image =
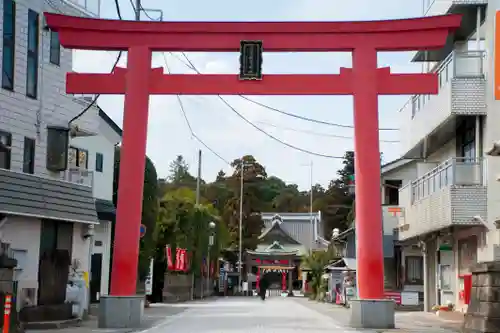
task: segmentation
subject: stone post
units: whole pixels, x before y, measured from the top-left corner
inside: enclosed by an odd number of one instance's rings
[[[294,296],[293,291],[293,278],[292,280],[293,275],[293,271],[294,270],[290,269],[288,271],[288,289],[289,287],[288,297],[292,297]]]
[[[500,332],[500,261],[481,263],[472,269],[472,286],[470,303],[466,314],[462,328],[462,333],[481,333]]]

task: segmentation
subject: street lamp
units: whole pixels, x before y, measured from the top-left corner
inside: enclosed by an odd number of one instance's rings
[[[211,267],[210,256],[211,248],[214,244],[214,239],[213,230],[214,230],[216,226],[215,222],[211,221],[208,226],[209,226],[209,240],[208,245],[207,264],[207,290],[209,294],[210,295],[211,295],[210,280],[210,273]]]

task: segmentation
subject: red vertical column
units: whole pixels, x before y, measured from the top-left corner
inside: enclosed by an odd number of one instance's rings
[[[375,49],[370,47],[358,47],[353,52],[353,81],[354,115],[355,166],[356,184],[355,190],[356,208],[357,284],[359,299],[383,299],[384,287],[382,219],[381,209],[380,154],[379,144],[377,70],[377,53]]]
[[[110,294],[114,296],[130,296],[136,294],[136,287],[140,230],[141,221],[147,132],[149,100],[149,77],[151,69],[151,50],[146,46],[131,47],[128,52],[126,79],[126,87],[124,103],[123,132],[120,161],[116,225],[115,231]]]

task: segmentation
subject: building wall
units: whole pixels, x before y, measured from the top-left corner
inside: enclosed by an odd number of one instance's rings
[[[95,198],[112,201],[113,197],[114,156],[115,143],[111,142],[103,135],[99,133],[99,135],[88,137],[80,137],[72,139],[70,145],[77,148],[88,150],[88,170],[92,172],[93,182],[92,180],[93,188],[93,194]],[[102,172],[96,171],[96,156],[97,152],[103,154],[103,168]]]
[[[108,221],[100,221],[100,225],[96,226],[95,235],[93,239],[92,253],[98,253],[102,254],[101,284],[100,287],[100,295],[107,295],[109,292],[110,270],[110,265],[111,242],[111,232],[112,222]],[[99,246],[95,245],[99,243],[103,244]]]
[[[58,0],[51,1],[57,9],[52,8],[45,0],[16,0],[16,31],[14,92],[0,88],[0,130],[12,133],[12,155],[11,170],[22,171],[24,142],[24,137],[36,139],[35,160],[35,173],[59,179],[63,177],[63,173],[51,173],[46,168],[47,125],[53,125],[68,126],[69,120],[81,112],[85,107],[87,103],[75,99],[71,96],[65,94],[65,73],[72,70],[72,51],[61,48],[60,67],[49,62],[50,52],[50,32],[43,28],[43,11],[66,13],[70,15],[82,16],[82,13]],[[39,53],[38,98],[32,99],[26,96],[27,42],[28,9],[34,10],[40,14]],[[98,123],[98,114],[96,108],[92,108],[74,123],[81,128],[90,131],[97,131]],[[0,1],[0,12],[3,12],[3,1]],[[0,34],[2,34],[2,24],[0,24]],[[1,22],[4,15],[0,15]],[[0,61],[0,72],[2,65]]]

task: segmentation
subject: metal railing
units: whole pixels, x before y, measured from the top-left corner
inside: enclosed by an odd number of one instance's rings
[[[87,15],[90,16],[98,18],[100,17],[101,1],[102,0],[61,0],[61,2],[69,6],[73,7]]]
[[[484,158],[468,158],[459,157],[455,158],[451,158],[430,171],[423,176],[412,182],[406,186],[400,189],[400,193],[405,190],[407,186],[410,186],[410,204],[429,196],[434,193],[444,188],[454,185],[484,185],[484,177],[483,172],[484,162]]]
[[[453,78],[483,78],[485,74],[484,71],[484,67],[485,51],[453,51],[448,57],[437,65],[431,72],[438,74],[439,84],[439,93],[444,86]],[[431,95],[415,95],[411,97],[412,105],[412,119],[418,111],[432,98]]]
[[[446,3],[446,5],[442,7],[442,9],[446,9],[446,11],[437,13],[433,11],[432,15],[445,15],[447,10],[455,3],[464,4],[486,4],[488,0],[470,0],[466,1],[460,0],[459,1],[453,0],[428,0],[427,3],[424,3],[423,10],[423,16],[427,16],[433,7],[437,2],[442,3]]]
[[[95,172],[84,169],[72,168],[73,169],[69,169],[64,172],[64,180],[68,181],[69,182],[78,184],[90,187],[93,187],[94,183],[94,173]]]

